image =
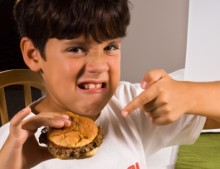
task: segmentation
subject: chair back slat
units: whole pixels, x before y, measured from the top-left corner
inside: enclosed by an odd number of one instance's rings
[[[32,100],[31,90],[31,86],[27,84],[25,85],[24,86],[24,95],[25,99],[24,97],[25,101],[25,106],[27,106],[31,104]]]
[[[5,92],[4,88],[9,86],[16,85],[21,85],[23,86],[24,98],[25,106],[26,106],[30,105],[32,101],[32,97],[31,88],[33,87],[42,91],[44,91],[44,88],[42,83],[42,79],[40,75],[39,74],[28,69],[11,69],[13,70],[9,70],[0,72],[0,117],[1,123],[2,125],[8,122],[9,120],[8,114],[7,107]]]
[[[1,97],[0,102],[0,114],[1,124],[4,124],[8,122],[8,116],[6,102],[4,88],[0,88],[0,99]]]

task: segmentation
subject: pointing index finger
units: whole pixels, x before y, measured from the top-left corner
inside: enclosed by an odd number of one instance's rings
[[[127,104],[125,108],[123,108],[122,113],[121,111],[122,116],[126,117],[128,115],[136,109],[143,106],[143,105],[148,103],[154,99],[157,95],[156,96],[155,84],[153,85],[147,89],[142,92],[141,94],[134,98],[131,102]]]

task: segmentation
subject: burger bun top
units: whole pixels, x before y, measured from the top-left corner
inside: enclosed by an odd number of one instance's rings
[[[84,146],[90,143],[94,140],[98,133],[98,128],[94,121],[91,119],[83,116],[77,115],[71,112],[65,112],[65,114],[69,115],[69,118],[71,122],[71,126],[58,129],[52,128],[48,131],[48,135],[47,136],[49,141],[55,144],[56,145],[65,147],[70,148],[75,148]]]

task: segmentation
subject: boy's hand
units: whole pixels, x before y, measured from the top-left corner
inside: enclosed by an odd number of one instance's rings
[[[65,115],[58,113],[53,112],[41,113],[26,120],[23,120],[31,113],[31,109],[28,107],[24,109],[16,114],[12,119],[10,123],[10,133],[9,137],[15,138],[14,139],[14,141],[17,141],[17,146],[22,146],[28,138],[28,137],[32,136],[36,132],[39,127],[43,126],[47,126],[59,128],[70,125],[70,121],[67,119],[70,118],[66,115]]]
[[[52,157],[48,152],[46,148],[39,146],[37,141],[34,135],[38,128],[42,126],[48,126],[57,128],[61,128],[65,126],[67,127],[71,125],[71,123],[69,120],[69,116],[67,115],[55,112],[43,112],[35,116],[25,119],[31,112],[31,109],[28,107],[17,113],[11,120],[10,123],[10,132],[8,137],[3,147],[0,151],[0,158],[4,161],[0,164],[0,168],[22,168],[22,169],[26,168],[30,168],[36,165],[45,160],[52,158]],[[13,159],[14,163],[11,163],[11,159]]]
[[[181,117],[185,113],[189,110],[189,98],[187,97],[189,90],[187,87],[186,82],[182,82],[173,80],[167,73],[162,70],[154,70],[149,72],[145,75],[144,80],[141,85],[145,90],[138,96],[131,101],[122,111],[122,114],[125,118],[129,114],[134,110],[138,108],[142,108],[150,118],[153,123],[158,125],[162,125],[170,123],[175,121]]]
[[[9,139],[13,140],[16,144],[16,147],[19,148],[22,146],[29,136],[34,134],[35,132],[36,131],[31,131],[22,129],[22,122],[26,116],[27,116],[31,113],[31,109],[28,107],[19,112],[11,119],[10,124],[10,128]]]

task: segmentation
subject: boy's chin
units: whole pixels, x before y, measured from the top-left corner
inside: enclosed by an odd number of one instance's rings
[[[82,107],[78,109],[80,111],[75,113],[78,113],[76,114],[87,116],[95,116],[99,115],[106,105],[107,104],[107,100],[105,104],[105,102],[100,102],[102,103],[97,102],[92,104],[88,104],[87,106],[86,102],[84,106],[83,104]]]
[[[88,117],[92,119],[95,119],[100,115],[101,111],[97,111],[99,110],[95,111],[86,111],[77,113],[76,111],[76,114],[83,116]]]

